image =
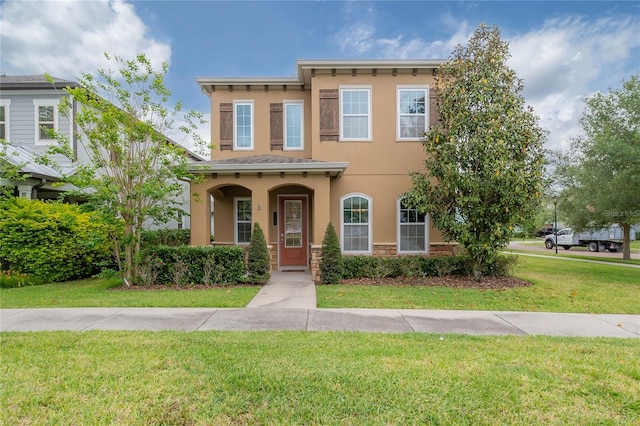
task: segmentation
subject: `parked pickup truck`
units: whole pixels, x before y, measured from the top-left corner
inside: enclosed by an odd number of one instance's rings
[[[548,249],[554,249],[557,239],[557,244],[567,250],[574,246],[582,246],[587,247],[590,252],[595,252],[607,250],[611,252],[616,252],[622,249],[623,237],[623,228],[619,226],[615,225],[608,228],[577,233],[574,234],[570,228],[563,229],[545,238],[545,247]],[[635,240],[635,230],[631,229],[630,238],[631,242]]]

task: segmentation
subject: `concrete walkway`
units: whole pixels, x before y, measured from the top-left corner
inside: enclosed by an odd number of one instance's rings
[[[83,330],[178,330],[187,331],[226,330],[230,331],[249,330],[353,331],[399,333],[411,332],[445,334],[454,333],[477,335],[533,335],[640,338],[640,315],[577,314],[517,312],[411,310],[407,309],[317,309],[315,288],[309,273],[285,272],[275,272],[270,282],[264,286],[246,308],[70,308],[0,309],[0,331]]]

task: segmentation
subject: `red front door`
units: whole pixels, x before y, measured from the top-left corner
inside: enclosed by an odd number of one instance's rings
[[[308,261],[307,213],[308,209],[307,202],[307,197],[299,196],[281,196],[279,202],[279,232],[280,236],[279,247],[279,263],[281,268],[307,269]]]

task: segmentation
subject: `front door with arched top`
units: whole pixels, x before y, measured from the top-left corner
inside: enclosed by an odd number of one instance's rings
[[[280,269],[306,269],[308,265],[308,198],[304,196],[285,195],[279,198],[279,261]]]

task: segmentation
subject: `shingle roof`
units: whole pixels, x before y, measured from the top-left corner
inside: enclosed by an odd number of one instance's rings
[[[16,89],[51,89],[53,84],[46,80],[45,75],[0,75],[0,88],[5,90]],[[73,87],[79,86],[76,82],[54,77],[52,77],[54,82],[53,87],[60,89],[68,86]]]
[[[257,155],[251,156],[238,157],[227,159],[206,161],[195,164],[189,168],[193,173],[220,173],[224,174],[239,173],[253,173],[257,172],[266,173],[292,172],[329,173],[335,176],[340,176],[348,166],[348,162],[330,162],[304,158],[274,155]]]
[[[204,162],[206,164],[230,164],[245,164],[249,165],[251,164],[255,165],[260,164],[304,164],[317,163],[315,164],[327,163],[322,161],[304,158],[293,157],[274,155],[258,155],[254,156],[237,157],[231,159],[217,160],[212,160]]]
[[[57,170],[49,166],[38,164],[33,153],[21,147],[7,145],[6,158],[12,164],[16,166],[22,166],[21,172],[37,178],[44,178],[50,180],[59,180],[63,175]],[[74,167],[68,167],[62,170],[66,174],[73,173]]]

